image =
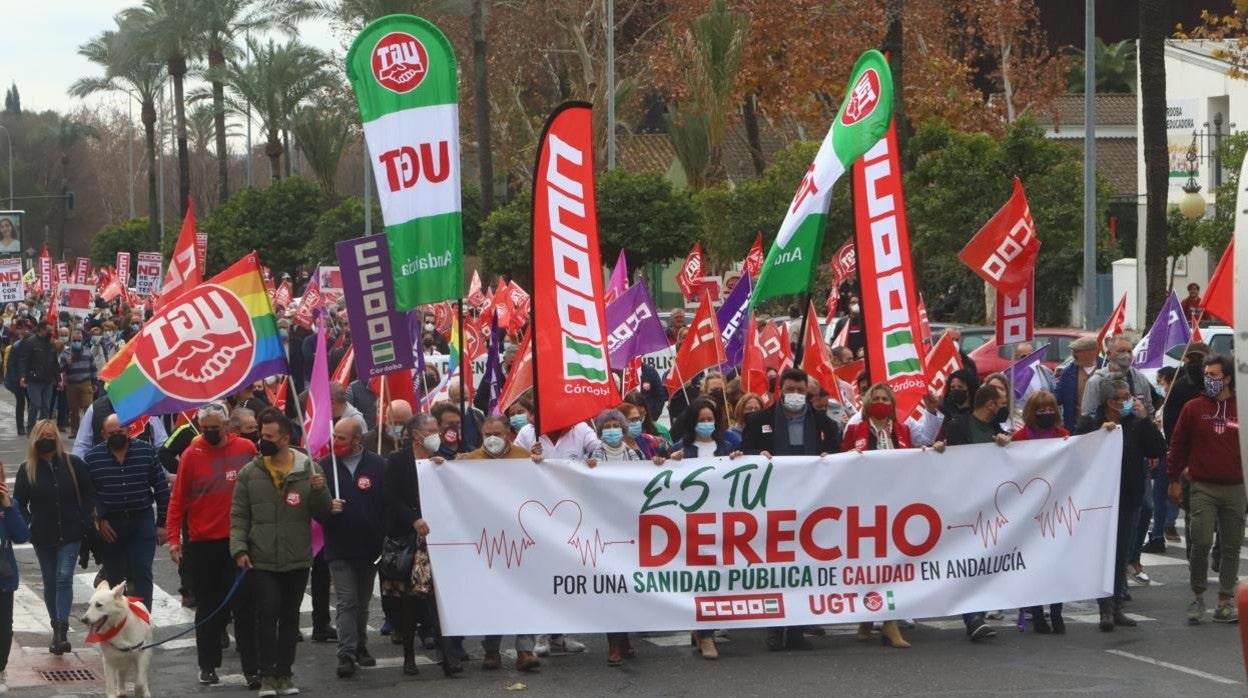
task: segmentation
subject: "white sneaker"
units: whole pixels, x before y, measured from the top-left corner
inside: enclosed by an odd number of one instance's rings
[[[1151,579],[1142,568],[1138,572],[1133,567],[1129,567],[1128,570],[1130,578],[1141,585],[1151,585]]]
[[[0,694],[4,694],[8,692],[7,681],[7,672],[3,671],[0,671]]]
[[[580,653],[585,651],[586,647],[585,645],[568,636],[563,636],[560,643],[552,643],[557,645],[562,644],[562,652],[567,653]]]
[[[549,636],[544,634],[538,636],[535,643],[534,653],[538,656],[545,657],[550,655],[550,651]]]

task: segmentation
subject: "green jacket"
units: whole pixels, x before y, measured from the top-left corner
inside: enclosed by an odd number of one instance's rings
[[[276,489],[260,455],[238,472],[232,496],[230,535],[230,554],[235,558],[247,554],[256,569],[280,572],[312,567],[311,519],[328,518],[331,508],[331,494],[326,486],[314,491],[311,484],[312,474],[323,474],[322,469],[305,454],[292,449],[294,461],[280,489]]]

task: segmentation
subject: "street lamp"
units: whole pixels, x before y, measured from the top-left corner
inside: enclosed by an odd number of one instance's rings
[[[1197,134],[1193,133],[1193,138],[1186,155],[1187,166],[1189,177],[1187,182],[1182,186],[1184,193],[1178,203],[1180,213],[1190,219],[1199,219],[1204,215],[1207,205],[1204,197],[1200,192],[1200,186],[1196,179],[1198,154],[1197,153]]]
[[[9,189],[9,208],[12,209],[14,205],[14,196],[13,192],[14,184],[13,157],[11,136],[6,127],[0,124],[0,131],[3,131],[6,137],[8,153]]]

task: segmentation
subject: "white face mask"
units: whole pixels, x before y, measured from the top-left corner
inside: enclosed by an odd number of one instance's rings
[[[430,332],[434,331],[435,327],[436,326],[432,323],[428,322],[424,324],[424,330]]]
[[[850,309],[851,313],[859,313],[860,311],[860,305],[858,304],[851,304]]]
[[[441,438],[439,434],[435,433],[423,438],[422,444],[427,452],[432,453],[436,452],[441,447]]]
[[[486,451],[492,455],[497,455],[502,453],[506,447],[506,440],[502,437],[492,435],[486,436],[483,440],[483,446]]]
[[[801,411],[806,403],[806,395],[798,393],[791,393],[783,395],[783,405],[785,410],[795,413]]]

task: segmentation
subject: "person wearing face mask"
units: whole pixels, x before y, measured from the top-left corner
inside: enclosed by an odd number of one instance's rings
[[[447,460],[437,455],[440,445],[438,421],[427,413],[420,413],[407,423],[408,447],[392,454],[388,459],[385,471],[389,524],[387,536],[406,540],[413,530],[421,537],[429,535],[430,526],[422,517],[416,462],[429,459],[436,464],[444,464]],[[442,667],[445,677],[452,678],[463,672],[462,655],[455,638],[441,636],[435,594],[417,589],[411,579],[392,579],[381,576],[381,591],[384,604],[391,608],[391,616],[398,619],[404,658],[403,675],[414,676],[419,673],[415,660],[415,639],[419,627],[432,636],[442,655]]]
[[[851,450],[858,452],[912,448],[911,431],[907,423],[897,420],[895,394],[889,384],[881,382],[871,387],[864,393],[863,418],[847,427],[842,443],[843,450],[847,452]],[[886,646],[897,648],[909,648],[910,644],[902,637],[898,620],[885,620],[881,627],[881,641]],[[860,642],[870,641],[873,623],[859,623],[857,638]]]
[[[1151,419],[1155,411],[1154,402],[1154,391],[1148,379],[1132,367],[1134,342],[1124,335],[1119,335],[1110,340],[1108,354],[1109,361],[1104,367],[1096,371],[1087,381],[1081,407],[1083,415],[1093,414],[1100,406],[1098,402],[1099,389],[1098,385],[1101,381],[1114,377],[1122,378],[1129,385],[1133,397],[1144,407],[1147,417]]]
[[[1140,509],[1143,503],[1148,472],[1147,459],[1160,457],[1166,450],[1165,440],[1149,418],[1145,407],[1132,393],[1132,389],[1122,377],[1114,376],[1099,382],[1099,405],[1094,412],[1081,418],[1074,433],[1085,434],[1103,428],[1110,431],[1121,427],[1123,435],[1118,518],[1114,564],[1115,576],[1112,596],[1097,599],[1100,610],[1100,629],[1105,632],[1113,631],[1116,626],[1134,627],[1137,623],[1123,612],[1126,589],[1126,573]]]
[[[511,425],[507,419],[499,415],[485,417],[482,427],[483,433],[483,446],[473,451],[460,456],[455,460],[480,460],[529,459],[530,453],[512,442]],[[532,671],[540,667],[540,661],[535,655],[536,638],[534,634],[516,634],[514,641],[514,647],[516,655],[515,668],[520,671]],[[501,669],[501,635],[491,635],[483,637],[482,644],[484,655],[481,666],[482,670],[490,671]]]
[[[841,441],[839,429],[825,413],[816,411],[809,406],[807,396],[809,377],[801,369],[789,369],[780,375],[780,399],[778,403],[757,412],[747,420],[738,453],[763,456],[810,455],[826,456],[840,451]],[[766,638],[766,647],[771,651],[813,649],[813,644],[803,636],[803,626],[768,628]]]
[[[93,533],[90,521],[94,508],[95,492],[84,461],[66,451],[54,421],[42,419],[31,432],[27,445],[27,457],[16,473],[13,494],[24,517],[30,524],[32,544],[39,564],[43,585],[43,597],[54,634],[48,650],[56,656],[72,650],[67,637],[69,615],[73,601],[74,570],[82,543]]]
[[[471,451],[464,437],[463,417],[457,404],[447,401],[443,401],[434,405],[431,411],[432,416],[437,420],[439,428],[440,445],[436,454],[448,460],[454,459],[457,455]]]
[[[355,674],[356,666],[373,667],[377,663],[367,649],[367,625],[376,569],[374,562],[380,555],[384,536],[389,524],[385,517],[386,501],[384,475],[386,461],[379,455],[364,449],[363,434],[354,420],[341,420],[333,428],[332,447],[334,455],[322,458],[317,464],[326,472],[326,488],[336,496],[331,503],[331,516],[323,522],[325,540],[324,552],[337,599],[336,610],[338,677],[347,679]]]
[[[637,407],[641,424],[641,432],[655,437],[661,440],[665,451],[672,442],[670,431],[663,425],[654,421],[650,415],[662,413],[662,404],[657,412],[650,412],[650,399],[640,391],[634,390],[624,396],[624,401]],[[630,425],[630,431],[636,429]]]
[[[95,492],[101,545],[98,552],[104,566],[104,575],[111,587],[126,582],[135,595],[141,597],[147,607],[151,608],[153,589],[152,565],[156,547],[166,542],[166,511],[170,496],[168,474],[160,464],[155,448],[145,441],[131,438],[114,413],[103,422],[104,441],[91,449],[84,459]],[[153,517],[153,502],[157,511]]]
[[[219,403],[209,403],[197,411],[200,432],[182,453],[168,508],[169,556],[176,566],[185,564],[190,590],[197,601],[195,637],[201,684],[210,685],[220,682],[216,672],[222,663],[222,638],[228,616],[222,612],[209,617],[223,602],[240,571],[233,563],[229,550],[230,508],[238,472],[257,455],[256,445],[228,431],[226,407]],[[259,688],[254,619],[256,610],[250,588],[244,584],[230,601],[243,676],[251,688]],[[187,531],[186,541],[181,536],[184,520]]]
[[[29,408],[27,412],[27,431],[33,428],[34,422],[39,419],[46,419],[53,416],[53,402],[54,388],[60,380],[60,373],[56,350],[52,342],[52,329],[47,320],[39,321],[33,336],[24,339],[19,346],[18,357],[18,373],[21,387],[26,391]]]
[[[25,321],[20,320],[14,323],[13,342],[4,352],[4,385],[13,395],[15,399],[15,421],[16,431],[19,436],[27,435],[27,425],[25,419],[27,396],[27,390],[20,384],[21,376],[19,370],[20,362],[19,358],[22,352],[21,346],[27,339],[29,327]]]
[[[517,437],[519,433],[523,428],[531,423],[534,407],[531,401],[525,397],[519,397],[510,405],[506,408],[505,413],[508,419],[510,434],[513,440]]]
[[[1012,434],[1011,441],[1024,441],[1054,438],[1069,438],[1070,432],[1060,423],[1056,396],[1043,390],[1031,394],[1024,407],[1022,415],[1023,424]],[[1046,619],[1043,606],[1033,606],[1026,609],[1030,614],[1034,630],[1040,634],[1065,634],[1065,627],[1062,603],[1049,604],[1049,618]]]
[[[644,424],[641,408],[625,401],[616,407],[624,419],[622,425],[623,441],[628,447],[638,449],[645,458],[661,457],[666,451],[665,442],[659,437],[644,432]]]
[[[357,379],[348,384],[345,390],[345,398],[348,404],[354,407],[361,415],[365,422],[365,433],[378,429],[376,422],[379,396],[373,392],[370,379]],[[374,440],[374,449],[377,444]]]
[[[228,428],[231,433],[236,435],[240,438],[258,446],[259,436],[259,428],[255,412],[245,408],[235,408],[229,412]]]
[[[855,356],[866,347],[865,325],[862,316],[862,311],[859,297],[856,295],[850,298],[849,313],[846,319],[847,327],[845,345]]]
[[[1172,502],[1178,502],[1181,494],[1180,480],[1185,472],[1190,481],[1190,517],[1187,529],[1189,542],[1190,586],[1194,597],[1188,608],[1188,621],[1195,624],[1203,620],[1205,612],[1204,593],[1207,588],[1208,558],[1216,527],[1219,538],[1217,546],[1220,551],[1218,604],[1212,619],[1217,622],[1237,622],[1234,597],[1237,581],[1241,545],[1244,537],[1245,492],[1243,487],[1242,456],[1239,445],[1239,425],[1236,399],[1234,361],[1230,356],[1219,354],[1207,359],[1204,368],[1203,394],[1185,403],[1176,422],[1169,449],[1167,471],[1169,483],[1168,494]]]
[[[392,453],[402,448],[402,438],[404,426],[412,416],[412,406],[407,400],[397,399],[389,403],[384,423],[380,429],[376,428],[364,435],[363,444],[365,448],[384,457],[388,457]],[[380,441],[380,450],[377,449]]]
[[[985,384],[979,387],[974,396],[973,409],[970,413],[954,415],[945,421],[937,441],[933,445],[935,451],[943,453],[946,446],[993,443],[1003,447],[1009,443],[1010,437],[1000,426],[1009,416],[1009,398],[997,386]],[[973,643],[996,637],[996,631],[985,622],[986,613],[981,611],[962,614],[967,634]]]
[[[1063,428],[1071,432],[1075,427],[1081,414],[1081,407],[1089,380],[1096,371],[1104,366],[1104,362],[1099,353],[1095,335],[1084,335],[1070,343],[1071,359],[1063,370],[1055,388],[1054,393],[1059,405]]]
[[[82,414],[93,402],[96,376],[95,367],[89,349],[84,349],[82,331],[76,329],[72,332],[70,344],[62,353],[59,360],[63,376],[64,391],[63,396],[67,403],[70,433],[76,433],[79,428]]]

